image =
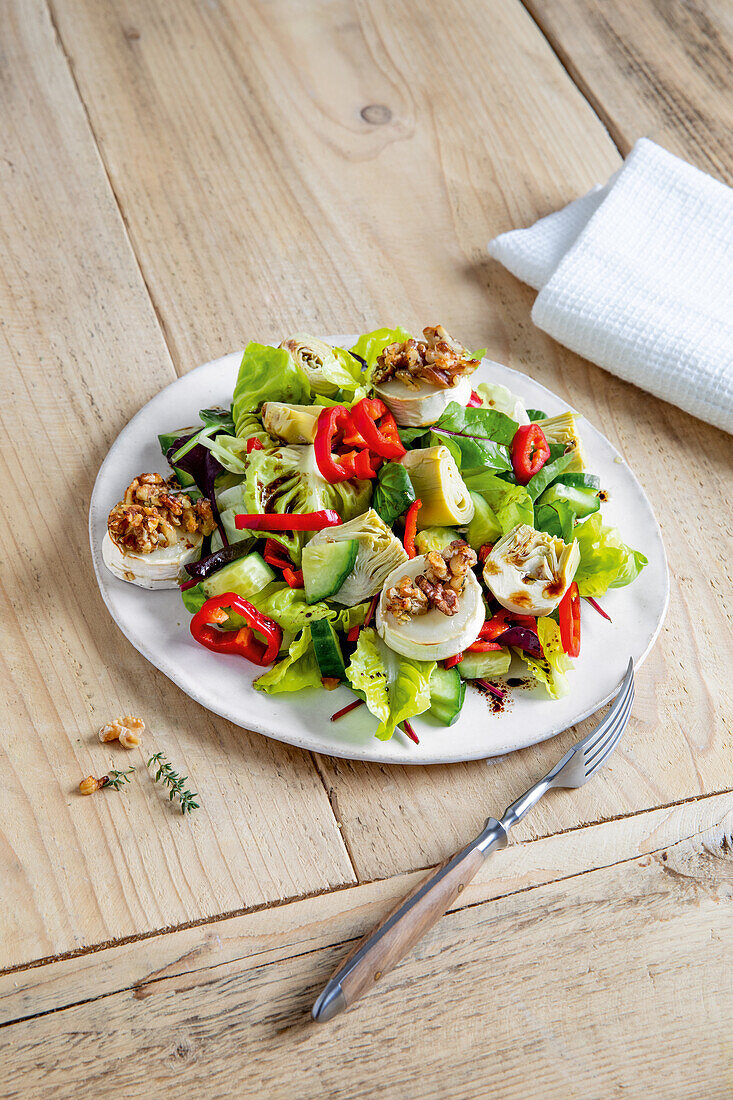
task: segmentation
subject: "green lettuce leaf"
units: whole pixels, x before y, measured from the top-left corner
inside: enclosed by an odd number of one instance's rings
[[[621,541],[617,528],[603,525],[600,512],[596,512],[575,527],[574,534],[580,548],[580,561],[575,577],[581,596],[601,597],[611,588],[623,587],[631,583],[648,563],[647,558],[641,553],[632,549]]]
[[[492,544],[498,540],[504,532],[495,513],[481,494],[474,491],[469,491],[474,504],[474,514],[468,526],[466,534],[466,540],[473,549],[477,551],[487,542]]]
[[[299,404],[311,403],[311,388],[303,372],[296,366],[288,352],[282,349],[250,342],[244,352],[233,394],[232,414],[238,437],[245,438],[249,421],[245,419],[248,414],[257,413],[264,401],[278,401]]]
[[[372,502],[372,506],[386,524],[391,526],[398,517],[404,514],[415,499],[415,493],[406,469],[400,463],[392,462],[385,462],[380,469]]]
[[[507,481],[489,472],[475,471],[464,474],[464,480],[469,490],[482,496],[496,517],[502,534],[506,534],[520,524],[533,525],[534,513],[532,501],[525,487]]]
[[[430,678],[436,663],[410,660],[395,653],[383,644],[372,627],[361,631],[356,649],[346,670],[347,678],[356,692],[364,697],[370,711],[380,720],[374,735],[381,740],[389,740],[400,723],[426,711],[430,705]]]
[[[526,488],[532,501],[536,500],[552,481],[572,463],[576,461],[575,452],[560,453],[557,457],[553,457],[553,448],[560,445],[550,445],[551,458],[528,482]]]
[[[431,443],[447,445],[462,470],[476,468],[510,470],[511,466],[508,450],[518,426],[510,417],[497,410],[461,406],[456,402],[451,402],[432,429]]]
[[[313,649],[310,628],[306,626],[293,640],[286,655],[252,683],[255,688],[270,694],[296,691],[307,687],[321,687],[321,673]]]
[[[517,648],[513,650],[530,669],[535,679],[545,687],[549,695],[554,699],[558,699],[568,693],[569,687],[566,676],[567,671],[572,668],[572,662],[563,649],[558,625],[551,617],[539,617],[537,621],[537,632],[543,652],[543,657],[538,659]]]
[[[567,543],[572,541],[576,513],[568,501],[557,500],[550,504],[540,503],[534,505],[534,528],[560,538]]]
[[[265,615],[272,619],[288,633],[296,633],[303,629],[309,622],[318,619],[329,619],[337,630],[345,631],[363,623],[369,604],[364,602],[351,607],[338,609],[323,601],[310,605],[306,603],[304,589],[291,589],[286,583],[277,581],[270,584],[250,598],[250,602]]]
[[[373,367],[379,355],[383,352],[385,347],[393,343],[401,343],[411,338],[411,333],[400,327],[392,329],[383,328],[361,335],[355,345],[351,348],[351,352],[363,359],[369,368]]]

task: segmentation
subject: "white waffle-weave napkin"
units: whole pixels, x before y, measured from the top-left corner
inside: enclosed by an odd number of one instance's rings
[[[729,432],[733,432],[733,190],[644,138],[637,142],[621,169],[602,186],[528,228],[506,232],[490,242],[489,253],[520,279],[539,290],[531,315],[536,325],[569,348],[623,378]]]

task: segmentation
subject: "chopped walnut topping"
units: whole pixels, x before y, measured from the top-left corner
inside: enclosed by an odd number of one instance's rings
[[[426,596],[409,576],[403,576],[398,583],[387,590],[385,610],[393,616],[397,621],[404,622],[414,617],[427,613],[429,609],[428,601]]]
[[[406,621],[415,616],[425,614],[433,608],[449,617],[455,615],[459,608],[459,596],[463,593],[468,572],[477,563],[477,554],[462,540],[453,540],[442,552],[432,551],[427,554],[425,571],[412,580],[407,576],[403,577],[397,586],[390,588],[386,595],[386,609],[399,621]]]
[[[374,373],[374,380],[378,385],[394,379],[411,388],[417,388],[424,381],[440,388],[454,387],[461,378],[472,373],[479,364],[478,360],[470,358],[467,349],[451,337],[441,325],[423,329],[425,341],[417,341],[413,337],[402,343],[395,343],[387,346],[378,358]]]
[[[140,744],[145,725],[143,720],[131,715],[127,715],[116,719],[100,728],[99,733],[99,739],[102,743],[117,740],[126,748],[133,748]]]
[[[181,533],[210,535],[215,527],[210,501],[204,498],[193,503],[188,495],[183,493],[175,476],[166,480],[156,473],[143,473],[134,479],[125,492],[123,499],[111,511],[108,518],[108,531],[112,540],[122,552],[148,553],[175,543]]]
[[[106,786],[109,778],[107,775],[99,778],[89,775],[79,783],[79,792],[83,795],[89,795]]]

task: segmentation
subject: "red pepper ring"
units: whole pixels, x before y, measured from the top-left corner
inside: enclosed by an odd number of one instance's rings
[[[371,451],[385,459],[400,459],[407,453],[400,439],[396,423],[392,414],[383,401],[377,398],[364,398],[351,408],[351,417],[354,425]]]
[[[230,592],[208,599],[190,621],[190,632],[197,642],[213,652],[238,655],[259,666],[265,666],[273,663],[277,656],[282,642],[282,630],[277,624],[262,614],[251,604],[236,594]],[[239,629],[218,631],[213,624],[226,621],[226,610],[231,610],[245,619],[248,625]],[[258,634],[264,638],[264,642],[259,638]]]
[[[472,390],[469,401],[467,403],[467,407],[478,408],[483,407],[483,402],[480,395],[474,390]]]
[[[519,426],[513,438],[511,448],[511,458],[513,469],[517,482],[521,485],[526,485],[531,479],[543,467],[550,457],[550,449],[543,431],[537,423]]]
[[[578,585],[573,581],[560,602],[558,610],[561,641],[563,648],[569,657],[578,657],[580,650],[580,620],[581,606]]]
[[[351,416],[345,406],[338,405],[322,409],[317,421],[314,447],[316,462],[321,475],[332,484],[356,477],[355,464],[356,451],[352,450],[345,454],[338,454],[336,448],[344,445],[347,438],[353,438],[355,430]]]

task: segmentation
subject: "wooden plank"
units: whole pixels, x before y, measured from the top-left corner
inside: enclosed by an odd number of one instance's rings
[[[167,1096],[174,1089],[194,1089],[201,1097],[241,1096],[358,1098],[376,1095],[417,1097],[526,1096],[527,1080],[542,1097],[641,1095],[668,1100],[689,1096],[726,1097],[733,1083],[728,1019],[733,1007],[733,914],[731,910],[733,805],[709,798],[663,816],[659,811],[565,836],[511,849],[496,858],[497,875],[513,881],[514,892],[489,902],[470,903],[446,916],[404,963],[352,1011],[328,1025],[312,1025],[306,1016],[316,993],[345,950],[342,938],[352,939],[388,905],[395,882],[362,886],[285,909],[238,919],[238,944],[212,934],[165,969],[122,991],[98,996],[92,973],[78,985],[89,1001],[1,1029],[4,1094],[8,1099],[41,1092],[60,1097],[78,1095],[80,1079],[89,1094]],[[521,859],[543,850],[558,870],[571,844],[594,836],[594,858],[626,860],[527,890]],[[165,947],[191,933],[163,936],[163,966],[172,959]],[[334,925],[322,918],[336,910]]]
[[[212,976],[230,975],[357,938],[379,922],[395,901],[407,895],[426,872],[416,871],[241,915],[122,944],[110,948],[0,975],[0,1026],[131,988],[139,999],[160,990],[162,982],[178,990],[186,984],[202,984]],[[519,844],[513,841],[505,850],[495,852],[451,908],[457,910],[626,861],[661,853],[668,847],[718,829],[725,832],[733,806],[733,796],[723,794]]]
[[[733,87],[731,81],[731,58],[733,54],[733,7],[715,0],[667,0],[663,3],[640,4],[624,0],[524,0],[527,6],[571,75],[598,112],[624,155],[639,136],[647,136],[727,182],[733,184]]]
[[[608,435],[641,474],[667,538],[673,577],[673,603],[661,643],[641,674],[634,724],[613,764],[580,797],[558,794],[522,826],[527,837],[733,786],[730,680],[720,639],[731,629],[728,577],[710,577],[710,561],[727,561],[729,438],[567,353],[528,323],[533,293],[486,259],[485,242],[499,231],[529,222],[605,179],[621,162],[615,146],[521,4],[502,0],[476,4],[463,0],[424,6],[418,21],[409,2],[356,6],[344,0],[301,7],[289,1],[226,0],[211,6],[55,0],[56,17],[143,269],[182,369],[242,344],[248,336],[273,339],[292,329],[347,330],[397,317],[418,326],[437,314],[466,341],[529,373],[568,398]],[[463,842],[480,821],[537,776],[558,749],[548,744],[496,763],[414,770],[322,761],[321,766],[360,877],[367,879],[438,861]],[[446,50],[462,63],[435,66]]]
[[[22,965],[33,959],[351,881],[353,873],[320,781],[307,756],[256,738],[204,714],[134,652],[115,627],[97,594],[87,542],[86,513],[95,471],[113,438],[139,405],[176,376],[45,4],[20,0],[4,5],[2,79],[3,155],[0,159],[0,356],[0,467],[2,479],[2,592],[0,797],[3,813],[0,828],[0,967]],[[161,747],[194,778],[203,807],[189,822],[174,813],[142,775],[124,795],[107,792],[85,800],[74,791],[83,776],[130,763],[123,749],[99,745],[95,731],[110,716],[140,712],[154,732],[145,737],[143,748]]]

